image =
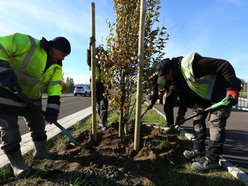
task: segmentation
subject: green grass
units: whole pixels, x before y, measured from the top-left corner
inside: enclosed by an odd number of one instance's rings
[[[167,178],[166,181],[161,180],[161,183],[158,185],[175,186],[173,185],[188,186],[222,186],[226,185],[231,186],[242,186],[243,184],[230,176],[229,174],[224,171],[216,170],[212,171],[209,173],[202,173],[202,174],[194,172],[190,167],[190,164],[189,164],[184,165],[184,166],[172,169],[169,172],[165,173]]]
[[[167,124],[167,123],[164,117],[160,115],[153,109],[149,110],[148,110],[146,114],[143,116],[142,121],[143,124],[153,124],[161,127],[165,127]],[[145,109],[142,109],[142,113],[144,113]]]

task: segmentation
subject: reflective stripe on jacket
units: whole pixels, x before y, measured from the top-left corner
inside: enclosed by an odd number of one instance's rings
[[[210,100],[211,98],[212,93],[216,78],[216,76],[214,75],[207,75],[200,78],[195,78],[194,74],[193,73],[193,69],[192,65],[194,60],[194,57],[196,53],[192,53],[192,54],[188,56],[183,58],[181,62],[181,70],[184,77],[187,83],[191,90],[193,90],[196,94],[205,99]],[[197,55],[199,55],[198,53]]]
[[[31,99],[36,100],[40,98],[43,91],[47,89],[48,96],[61,96],[62,92],[62,87],[61,83],[62,79],[62,68],[60,65],[56,64],[51,65],[45,72],[45,70],[47,59],[47,52],[40,46],[40,41],[28,35],[18,33],[8,36],[0,37],[0,64],[3,61],[7,61],[15,73],[17,77],[18,83],[22,89],[23,93]]]

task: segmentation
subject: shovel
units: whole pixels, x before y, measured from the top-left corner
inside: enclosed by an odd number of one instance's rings
[[[141,116],[141,120],[145,114],[146,114],[148,110],[149,110],[151,109],[147,108],[146,109],[142,115]]]
[[[78,143],[76,141],[68,131],[60,124],[57,121],[52,123],[57,126],[62,132],[63,133],[64,133],[75,146],[78,146]],[[23,94],[21,93],[17,93],[16,95],[28,104],[32,106],[34,108],[39,111],[44,115],[45,115],[45,112],[41,109],[40,109],[29,99]]]
[[[189,120],[199,115],[209,112],[209,111],[218,110],[223,107],[227,106],[235,99],[233,95],[230,95],[227,99],[227,97],[220,101],[221,102],[216,103],[209,107],[201,111],[197,112],[194,114],[185,118],[177,123],[172,125],[169,130],[171,130],[179,128],[179,126],[183,124],[184,122]]]
[[[17,91],[16,90],[18,89],[13,89],[12,91],[8,89],[1,86],[0,87],[0,88],[4,88],[2,89],[9,91],[10,94],[13,94],[17,96],[26,103],[36,110],[41,112],[44,116],[45,112],[41,109],[39,108],[25,95],[24,94]],[[62,133],[64,133],[69,139],[73,144],[73,145],[77,146],[78,144],[69,132],[61,125],[60,125],[57,121],[52,124],[55,124],[60,130],[61,128]]]

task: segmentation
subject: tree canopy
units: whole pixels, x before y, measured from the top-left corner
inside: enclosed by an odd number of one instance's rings
[[[123,125],[130,114],[130,107],[132,94],[135,90],[136,86],[136,79],[138,59],[138,44],[140,8],[140,0],[113,0],[114,4],[114,10],[116,18],[116,21],[112,23],[107,21],[110,31],[109,35],[107,39],[105,52],[99,52],[102,70],[104,73],[103,80],[108,91],[106,95],[109,100],[111,105],[119,111],[120,115],[120,127],[122,128],[120,132],[122,133]],[[160,0],[147,0],[146,5],[145,30],[144,53],[144,82],[143,80],[144,89],[148,88],[148,80],[154,72],[156,63],[162,59],[164,55],[164,48],[169,36],[166,28],[157,26],[159,20]]]

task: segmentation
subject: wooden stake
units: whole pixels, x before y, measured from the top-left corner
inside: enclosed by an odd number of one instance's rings
[[[136,106],[135,126],[134,143],[134,150],[138,151],[139,150],[140,142],[140,130],[141,114],[142,94],[143,87],[142,86],[143,70],[144,50],[144,45],[145,25],[145,18],[146,6],[146,2],[145,0],[141,0],[140,13],[139,33],[139,39],[138,58],[138,63],[137,84],[137,88],[136,101],[137,99]]]
[[[91,95],[92,113],[92,134],[95,141],[97,141],[97,137],[96,120],[96,89],[95,70],[96,66],[95,57],[95,4],[93,1],[91,4],[91,39],[92,42],[91,47]]]

